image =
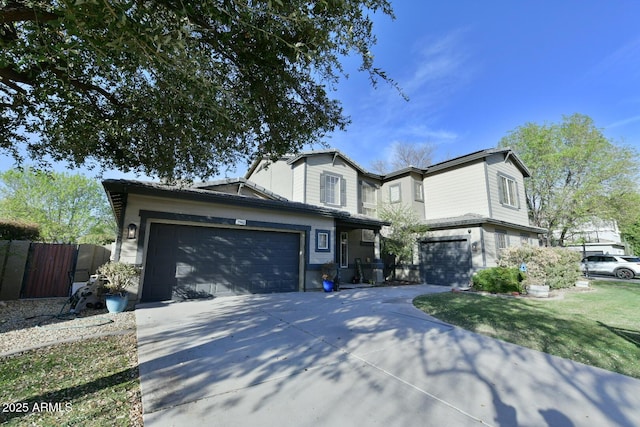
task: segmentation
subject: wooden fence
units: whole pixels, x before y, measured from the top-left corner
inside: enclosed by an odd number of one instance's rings
[[[0,300],[8,300],[22,298],[62,297],[69,296],[73,282],[85,282],[95,272],[96,268],[109,260],[110,250],[101,246],[84,244],[80,245],[58,244],[48,244],[23,241],[0,241]]]

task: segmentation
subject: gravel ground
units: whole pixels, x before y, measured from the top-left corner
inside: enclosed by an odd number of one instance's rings
[[[106,309],[95,310],[87,309],[78,315],[70,315],[66,297],[8,301],[0,301],[0,355],[5,355],[36,347],[67,341],[77,340],[99,335],[120,333],[126,331],[135,331],[135,315],[134,311],[119,313],[108,313]]]

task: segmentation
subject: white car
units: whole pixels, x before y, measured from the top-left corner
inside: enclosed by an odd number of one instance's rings
[[[583,259],[581,263],[581,270],[586,273],[603,274],[614,275],[618,278],[623,279],[631,279],[637,276],[640,276],[640,257],[632,256],[608,255],[592,255]]]

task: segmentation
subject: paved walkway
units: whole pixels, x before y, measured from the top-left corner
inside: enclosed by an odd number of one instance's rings
[[[354,289],[335,293],[295,293],[245,296],[179,303],[145,304],[136,309],[140,372],[145,426],[348,426],[596,426],[640,426],[640,381],[624,376],[481,336],[437,321],[411,306],[411,300],[417,295],[449,289],[422,285],[391,288]]]

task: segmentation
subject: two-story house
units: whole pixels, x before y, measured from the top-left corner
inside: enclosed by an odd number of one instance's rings
[[[340,268],[340,278],[343,283],[358,280],[383,281],[380,259],[380,231],[389,224],[377,218],[381,204],[403,204],[410,207],[418,220],[428,225],[430,231],[417,242],[416,267],[411,278],[440,285],[466,285],[473,271],[495,264],[501,248],[526,243],[537,244],[537,234],[544,230],[529,225],[523,181],[530,173],[512,151],[493,149],[469,154],[421,169],[410,167],[385,175],[370,173],[337,150],[324,150],[283,157],[276,161],[256,160],[244,177],[182,187],[127,180],[106,180],[103,184],[111,202],[120,230],[113,258],[143,266],[139,288],[132,291],[132,299],[147,301],[247,293],[302,291],[320,288],[320,270],[323,263],[334,261]]]
[[[375,217],[380,204],[402,204],[409,207],[418,219],[428,225],[430,232],[420,239],[416,256],[416,272],[408,278],[434,283],[453,285],[465,285],[473,271],[496,264],[500,250],[508,246],[524,244],[538,244],[538,234],[545,230],[530,226],[524,191],[524,179],[531,174],[515,153],[508,149],[490,149],[480,151],[435,164],[425,169],[409,167],[384,175],[371,174],[337,150],[325,150],[285,157],[275,162],[257,160],[244,177],[291,200],[315,205],[338,207],[352,213]],[[353,258],[347,254],[365,246],[374,236],[366,230],[337,230],[337,241],[345,241],[350,251],[341,251],[342,246],[337,247],[337,257],[348,278],[353,272]],[[378,258],[373,254],[367,255],[360,250],[360,259]]]
[[[256,160],[246,174],[245,179],[279,194],[289,200],[321,207],[345,211],[360,218],[377,218],[378,199],[382,183],[381,176],[367,172],[355,162],[337,150],[325,150],[288,156],[273,162],[266,160]],[[335,227],[329,230],[330,254],[334,256],[340,270],[340,282],[365,281],[374,281],[379,282],[383,280],[380,262],[380,244],[379,229],[338,221]]]

